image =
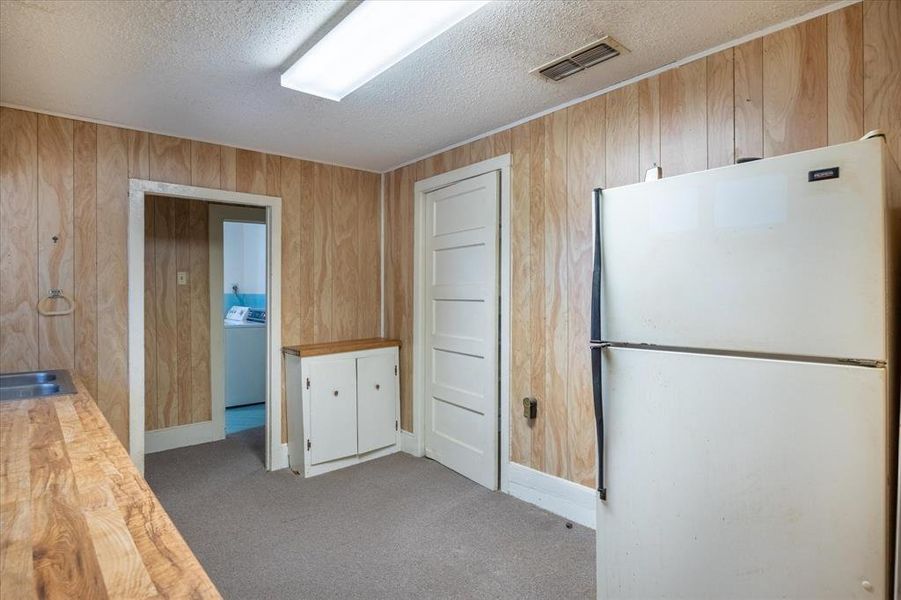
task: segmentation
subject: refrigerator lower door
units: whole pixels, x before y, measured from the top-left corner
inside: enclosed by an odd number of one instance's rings
[[[604,358],[605,450],[607,501],[598,501],[597,530],[598,598],[692,598],[882,599],[888,597],[888,497],[886,452],[886,376],[883,369],[630,349],[605,349]]]

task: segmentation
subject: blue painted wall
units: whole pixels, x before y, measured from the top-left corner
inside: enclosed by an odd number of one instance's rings
[[[228,293],[223,295],[223,319],[232,306],[246,306],[257,309],[266,309],[266,294],[239,294],[239,298],[233,293]]]

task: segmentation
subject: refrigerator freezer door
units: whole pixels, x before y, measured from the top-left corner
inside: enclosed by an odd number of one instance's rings
[[[874,139],[603,191],[602,200],[604,274],[603,288],[603,336],[608,341],[779,354],[879,360],[886,360],[886,276],[882,140]],[[808,181],[810,171],[839,166],[838,178]]]
[[[598,599],[708,598],[871,599],[887,597],[887,490],[885,407],[885,373],[883,369],[626,349],[604,349],[607,501],[598,501],[597,535]]]

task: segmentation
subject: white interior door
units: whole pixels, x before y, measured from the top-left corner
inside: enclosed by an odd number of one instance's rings
[[[635,598],[750,599],[773,598],[846,599],[887,598],[888,490],[885,369],[838,365],[610,348],[604,352],[606,501],[598,501],[597,538],[598,598]]]
[[[492,172],[458,182],[425,195],[426,255],[425,284],[421,292],[426,294],[424,355],[426,404],[425,455],[490,489],[498,489],[498,251],[499,173]]]

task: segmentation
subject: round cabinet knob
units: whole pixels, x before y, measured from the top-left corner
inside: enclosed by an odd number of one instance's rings
[[[873,591],[873,586],[871,582],[867,580],[863,580],[865,581],[862,581],[862,586],[865,590],[869,592]]]
[[[335,390],[333,393],[333,394],[336,398],[339,394],[338,390]]]
[[[375,387],[376,390],[380,390],[380,384],[376,384]]]

